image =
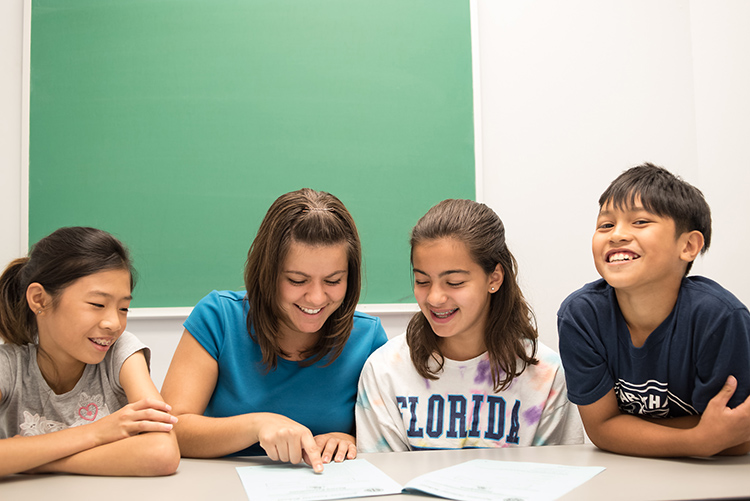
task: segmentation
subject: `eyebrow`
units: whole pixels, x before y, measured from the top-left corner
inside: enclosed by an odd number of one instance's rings
[[[447,275],[454,274],[470,274],[469,270],[457,269],[455,270],[447,270],[442,272],[438,274],[438,277],[443,277]],[[429,274],[417,268],[412,269],[415,273],[419,273],[425,275],[425,276],[429,276]]]
[[[632,207],[627,207],[619,209],[620,212],[646,212],[651,213],[649,210],[642,206],[630,206]],[[599,216],[608,216],[610,215],[615,211],[609,210],[602,210],[599,212]]]
[[[114,298],[114,296],[108,293],[101,291],[90,291],[89,295],[105,297],[106,298]],[[122,298],[124,300],[132,300],[134,296],[130,295],[129,295]]]
[[[311,276],[303,272],[294,270],[285,270],[284,273],[289,274],[293,274],[302,276],[308,278]],[[343,274],[348,272],[349,271],[345,269],[343,270],[339,270],[332,273],[324,277],[325,278],[330,278],[340,274]]]

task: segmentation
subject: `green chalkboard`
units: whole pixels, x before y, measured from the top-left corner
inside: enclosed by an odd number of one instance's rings
[[[133,307],[192,306],[211,289],[241,289],[243,268],[248,248],[269,205],[281,194],[305,186],[334,193],[350,208],[361,234],[365,265],[362,304],[412,302],[407,234],[418,218],[437,201],[451,197],[474,198],[474,154],[469,1],[430,0],[33,0],[31,26],[29,194],[30,244],[62,225],[91,225],[114,233],[130,246],[140,276]]]

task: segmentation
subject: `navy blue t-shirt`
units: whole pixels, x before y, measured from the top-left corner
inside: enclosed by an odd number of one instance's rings
[[[588,284],[570,295],[562,304],[558,312],[558,326],[561,357],[565,371],[569,399],[580,406],[596,402],[614,388],[620,409],[626,413],[656,417],[674,417],[701,414],[710,399],[718,393],[729,375],[736,376],[738,387],[728,406],[735,407],[750,395],[750,312],[735,296],[715,282],[704,277],[694,276],[683,279],[676,304],[669,316],[649,336],[642,347],[634,347],[613,289],[602,279]]]

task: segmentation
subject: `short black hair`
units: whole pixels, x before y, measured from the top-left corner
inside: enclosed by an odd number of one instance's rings
[[[616,209],[633,207],[638,197],[643,207],[650,212],[662,217],[674,219],[677,235],[696,230],[702,233],[705,242],[700,254],[708,250],[711,240],[711,210],[700,190],[663,168],[650,163],[645,163],[626,170],[613,181],[599,198],[600,211],[605,205],[610,204]],[[692,262],[687,265],[686,274],[692,266]]]

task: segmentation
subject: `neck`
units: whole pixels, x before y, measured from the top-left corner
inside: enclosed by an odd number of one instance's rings
[[[319,333],[307,334],[296,333],[294,334],[279,334],[278,344],[281,350],[285,354],[282,358],[292,361],[301,361],[307,358],[307,354],[318,342],[320,335]]]
[[[681,280],[676,285],[666,288],[653,288],[647,291],[640,291],[636,293],[620,290],[616,290],[616,295],[619,306],[629,330],[634,347],[640,347],[645,343],[648,337],[669,315],[674,308],[678,298]]]
[[[37,363],[43,378],[49,387],[57,394],[63,394],[72,390],[80,379],[85,369],[86,364],[76,361],[66,364],[55,361],[37,345]]]
[[[438,338],[438,345],[443,356],[451,360],[462,361],[473,359],[487,351],[486,347],[482,339],[478,339],[473,342],[469,342],[464,339],[457,339],[452,337],[450,338]]]

